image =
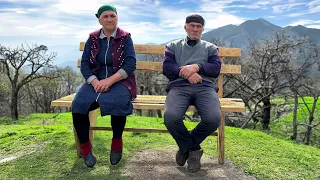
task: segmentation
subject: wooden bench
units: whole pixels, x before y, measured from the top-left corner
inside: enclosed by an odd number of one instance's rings
[[[219,90],[218,94],[220,99],[221,107],[221,124],[217,132],[211,134],[217,136],[217,146],[219,157],[219,163],[224,163],[224,112],[245,112],[245,105],[241,99],[233,98],[222,98],[223,92],[223,76],[226,74],[241,74],[241,66],[238,65],[222,64],[220,76],[218,78],[218,84]],[[132,101],[134,109],[163,110],[165,102],[166,96],[148,95],[138,95],[137,98]],[[135,44],[134,47],[137,54],[158,54],[163,55],[165,46],[159,45],[143,45]],[[139,71],[153,71],[162,72],[162,62],[137,61],[136,69]],[[97,127],[96,124],[97,114],[97,110],[89,112],[90,126],[90,139],[92,143],[94,139],[94,134],[95,130],[105,130],[112,131],[111,127]],[[241,56],[241,50],[238,48],[219,48],[219,54],[223,63],[223,58],[232,57],[237,58]],[[56,106],[71,107],[73,98],[74,98],[75,94],[71,94],[51,102],[51,106]],[[168,133],[168,131],[164,129],[149,129],[129,128],[125,128],[125,131],[136,132],[145,132],[164,133]],[[80,156],[80,147],[78,137],[74,128],[74,135],[76,143],[77,151],[77,155]],[[83,51],[84,49],[85,42],[80,42],[80,51]],[[81,60],[79,58],[78,63],[78,67],[80,67]],[[188,110],[192,110],[195,108],[191,105]]]

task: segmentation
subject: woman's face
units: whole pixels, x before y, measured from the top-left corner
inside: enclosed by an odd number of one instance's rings
[[[116,29],[118,21],[118,17],[116,13],[112,11],[105,11],[100,15],[99,20],[99,22],[103,27],[104,30],[110,31],[114,31]]]

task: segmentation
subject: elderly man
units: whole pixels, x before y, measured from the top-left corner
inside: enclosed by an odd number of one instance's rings
[[[220,75],[221,63],[218,53],[218,49],[216,45],[200,39],[204,29],[205,21],[202,16],[195,14],[187,16],[184,28],[187,34],[186,38],[176,40],[167,44],[163,61],[163,73],[169,80],[167,88],[168,93],[165,105],[164,122],[168,130],[178,145],[179,149],[176,155],[176,162],[179,166],[183,166],[187,162],[189,172],[196,172],[200,170],[201,166],[200,160],[204,151],[200,147],[201,142],[218,128],[220,124],[220,103],[217,94],[217,88],[214,83],[216,78]],[[192,130],[189,133],[183,122],[184,114],[190,105],[195,105],[201,118],[201,122]]]

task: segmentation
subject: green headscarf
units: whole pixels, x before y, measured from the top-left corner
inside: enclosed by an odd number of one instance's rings
[[[104,5],[100,7],[97,12],[96,17],[99,18],[101,14],[105,11],[110,11],[108,10],[115,12],[116,15],[117,13],[117,12],[116,8],[112,5]]]

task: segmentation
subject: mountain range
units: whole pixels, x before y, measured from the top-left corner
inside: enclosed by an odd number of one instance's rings
[[[282,27],[275,25],[269,22],[264,19],[260,18],[260,19],[246,21],[239,25],[227,25],[207,32],[203,34],[201,38],[207,41],[211,41],[215,39],[221,40],[223,42],[228,46],[232,43],[234,47],[238,47],[242,49],[246,49],[247,45],[248,45],[250,40],[257,40],[270,37],[274,34],[275,31],[285,31],[291,34],[296,35],[301,37],[303,36],[307,36],[314,41],[314,43],[320,46],[320,29],[308,28],[300,25],[296,26],[292,26]],[[77,60],[80,56],[79,57],[79,52],[77,52],[75,58],[70,61],[66,61],[61,64],[57,65],[61,67],[70,66],[77,70],[79,70],[76,65]],[[154,44],[153,42],[148,44]],[[77,47],[74,48],[76,51]],[[161,44],[166,44],[165,42]]]
[[[317,44],[320,45],[320,29],[307,28],[301,25],[295,26],[280,27],[273,24],[261,18],[254,20],[248,20],[237,26],[235,25],[229,25],[218,28],[210,31],[203,34],[201,38],[207,41],[212,41],[213,38],[218,39],[226,43],[226,45],[230,45],[231,42],[235,47],[239,47],[243,49],[247,46],[250,40],[257,40],[270,37],[277,31],[285,31],[292,35],[296,35],[301,37],[303,36],[307,36],[311,39]]]

